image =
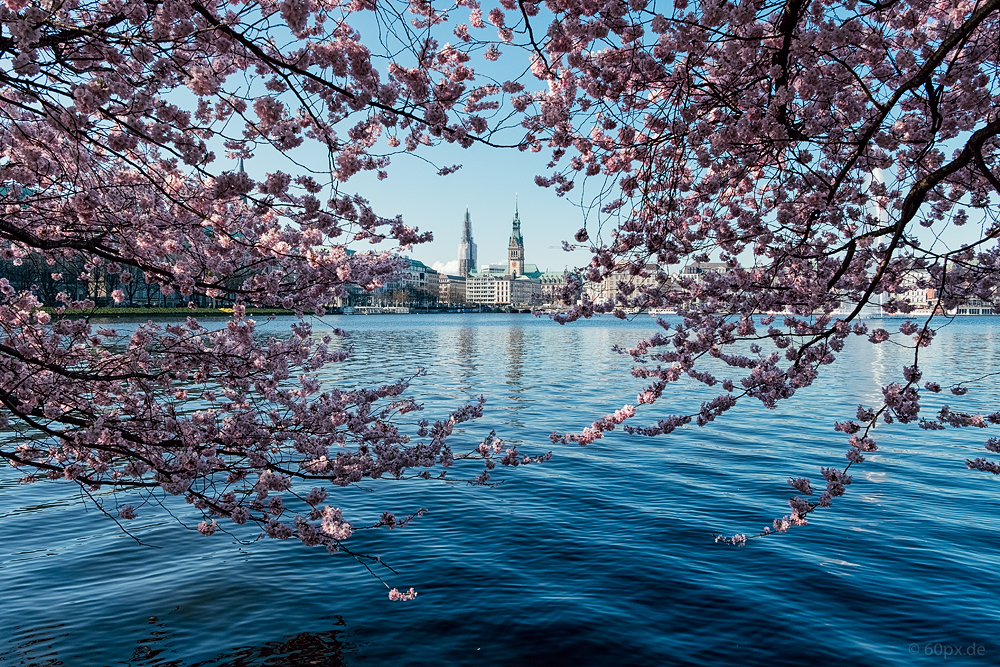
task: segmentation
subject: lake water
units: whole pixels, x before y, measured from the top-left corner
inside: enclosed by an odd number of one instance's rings
[[[263,540],[242,545],[220,532],[209,538],[182,528],[162,510],[144,509],[131,527],[151,548],[139,546],[83,500],[69,483],[15,484],[18,473],[0,464],[0,662],[4,665],[496,665],[855,665],[1000,664],[1000,601],[995,590],[1000,564],[1000,479],[964,468],[995,429],[923,431],[912,425],[880,426],[874,435],[881,448],[856,469],[846,496],[810,516],[810,525],[735,548],[713,543],[712,533],[756,532],[787,511],[788,477],[808,476],[820,487],[819,465],[844,466],[845,438],[831,426],[879,398],[878,386],[895,380],[908,359],[900,348],[855,341],[817,383],[772,411],[747,402],[712,424],[653,439],[616,432],[590,446],[550,445],[548,434],[579,429],[634,398],[641,384],[611,347],[656,330],[648,315],[627,323],[605,318],[563,326],[525,315],[326,317],[323,322],[353,331],[354,357],[326,374],[344,381],[391,382],[423,365],[428,371],[410,389],[433,419],[482,394],[488,399],[485,415],[451,437],[455,450],[471,450],[492,429],[526,453],[555,452],[550,463],[497,471],[498,488],[471,487],[466,483],[380,480],[333,491],[330,501],[357,524],[374,522],[383,509],[405,514],[424,506],[430,513],[400,531],[361,531],[348,544],[358,551],[380,555],[398,571],[385,581],[420,593],[414,602],[389,602],[384,586],[353,560],[288,541]],[[926,356],[924,379],[949,384],[1000,370],[1000,318],[961,318],[941,331]],[[996,377],[971,382],[969,395],[924,398],[924,416],[944,403],[969,411],[995,409]],[[695,407],[709,393],[683,382],[634,422],[640,424]],[[199,519],[180,501],[169,508],[189,526]],[[448,476],[472,478],[482,467],[458,465]],[[280,319],[260,326],[263,333],[284,331],[289,321]]]

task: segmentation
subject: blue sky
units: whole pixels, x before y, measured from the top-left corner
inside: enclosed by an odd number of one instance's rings
[[[435,241],[415,248],[409,255],[428,264],[456,260],[466,206],[470,211],[480,264],[505,261],[517,197],[527,263],[537,264],[540,269],[556,270],[588,263],[591,255],[584,249],[569,253],[562,250],[562,240],[572,241],[573,234],[583,225],[583,211],[573,203],[572,192],[565,198],[557,197],[552,189],[541,188],[534,183],[535,174],[544,174],[548,156],[545,151],[533,154],[512,149],[495,149],[478,146],[466,149],[448,145],[425,150],[425,155],[438,165],[463,164],[462,169],[447,176],[438,176],[434,167],[414,156],[402,155],[395,157],[387,179],[379,182],[372,174],[361,174],[346,185],[369,199],[380,216],[402,215],[407,224],[434,232]]]
[[[562,251],[562,240],[572,241],[574,233],[584,225],[584,214],[579,205],[580,193],[575,190],[560,199],[553,190],[536,186],[534,176],[545,173],[550,154],[547,150],[536,153],[476,146],[466,149],[450,144],[433,147],[420,147],[417,152],[426,159],[404,153],[394,155],[385,180],[379,181],[373,172],[361,172],[339,187],[342,193],[357,193],[369,200],[377,214],[386,217],[401,215],[406,223],[434,234],[434,242],[416,246],[405,255],[430,265],[455,261],[456,269],[458,248],[466,207],[471,213],[479,263],[505,262],[516,198],[518,202],[527,263],[536,264],[540,270],[560,271],[589,263],[590,254],[585,248],[570,252]],[[280,169],[295,174],[300,173],[291,162],[276,155],[270,147],[261,146],[254,158],[246,161],[245,169],[254,179],[263,179],[266,174]],[[325,152],[318,145],[308,145],[296,150],[295,160],[316,165],[325,163]],[[440,177],[437,168],[453,164],[463,165],[459,171]],[[372,246],[360,245],[354,248],[361,251]]]

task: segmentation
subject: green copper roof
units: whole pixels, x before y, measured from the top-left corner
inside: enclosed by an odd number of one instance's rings
[[[515,201],[515,213],[513,221],[512,233],[510,241],[510,245],[516,245],[520,246],[523,245],[523,239],[521,234],[519,214],[517,204]]]

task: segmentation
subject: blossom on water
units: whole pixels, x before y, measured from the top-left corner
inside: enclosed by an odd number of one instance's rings
[[[973,460],[967,460],[966,463],[967,468],[971,470],[978,470],[992,473],[996,475],[1000,475],[1000,464],[995,463],[983,458],[977,458]]]
[[[715,542],[718,543],[728,544],[736,547],[744,546],[748,538],[745,534],[737,534],[730,537],[721,534],[715,536]]]
[[[391,589],[388,594],[389,601],[406,601],[415,599],[418,593],[411,587],[408,591],[401,592],[395,588]]]

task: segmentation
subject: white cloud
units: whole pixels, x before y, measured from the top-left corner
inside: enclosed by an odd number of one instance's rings
[[[437,272],[452,275],[457,274],[459,267],[459,260],[455,259],[445,263],[438,261],[434,262],[431,267]]]

